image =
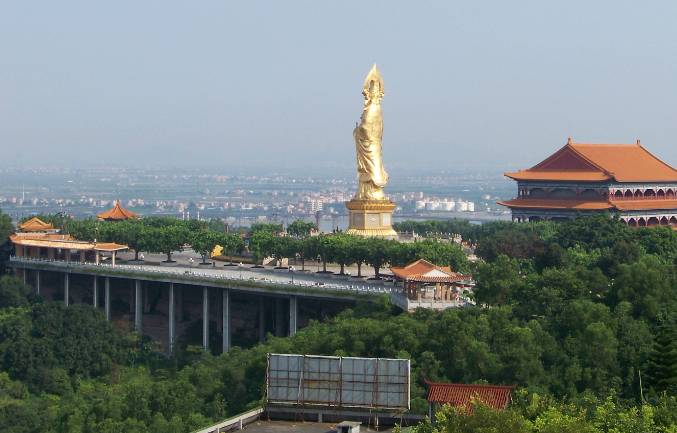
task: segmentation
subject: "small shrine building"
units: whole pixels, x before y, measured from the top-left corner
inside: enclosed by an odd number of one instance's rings
[[[424,295],[424,291],[431,287],[434,290],[433,295],[434,299],[445,301],[457,300],[459,296],[457,286],[459,282],[471,279],[471,276],[453,272],[449,267],[440,267],[422,259],[404,267],[391,267],[394,276],[402,280],[403,284],[403,296],[411,300],[416,300],[420,301]]]
[[[638,140],[636,144],[594,144],[572,143],[570,138],[566,145],[546,159],[531,168],[504,174],[517,182],[518,190],[517,198],[497,203],[511,209],[513,221],[539,221],[543,220],[564,221],[571,219],[579,212],[585,214],[608,211],[619,215],[621,220],[629,226],[642,226],[677,225],[677,171],[647,151]]]
[[[107,221],[120,221],[130,219],[136,219],[140,218],[140,215],[129,211],[123,208],[120,203],[120,199],[117,199],[116,205],[111,209],[105,212],[96,215],[99,219]]]

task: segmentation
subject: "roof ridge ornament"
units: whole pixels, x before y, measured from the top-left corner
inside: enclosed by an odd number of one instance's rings
[[[571,145],[572,144],[572,140],[571,137],[569,137],[567,143],[567,144]]]

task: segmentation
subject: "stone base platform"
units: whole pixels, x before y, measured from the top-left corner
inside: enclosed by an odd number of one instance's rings
[[[392,229],[392,213],[395,208],[396,204],[387,200],[379,201],[357,200],[353,200],[345,203],[350,213],[349,227],[346,234],[355,235],[365,237],[378,237],[390,239],[398,239],[398,234]]]

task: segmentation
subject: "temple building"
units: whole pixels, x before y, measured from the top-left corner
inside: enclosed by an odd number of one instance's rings
[[[116,252],[127,250],[129,246],[108,242],[97,242],[79,241],[69,235],[58,233],[52,228],[52,224],[45,223],[37,218],[33,218],[25,223],[19,225],[20,231],[10,236],[10,241],[14,244],[16,257],[26,257],[41,260],[56,260],[85,262],[90,261],[98,264],[101,257],[110,257],[110,264],[115,265]]]
[[[133,213],[123,208],[120,204],[120,199],[117,199],[117,203],[113,208],[108,211],[103,213],[97,214],[97,218],[107,221],[120,221],[130,219],[136,219],[140,218],[140,214]]]
[[[511,208],[513,221],[539,221],[544,220],[565,221],[574,217],[579,213],[585,214],[608,211],[619,216],[622,221],[631,226],[677,225],[677,171],[647,151],[637,140],[637,144],[594,144],[572,143],[570,138],[566,145],[549,157],[531,168],[504,175],[517,181],[518,197],[507,201],[499,201],[498,204]]]

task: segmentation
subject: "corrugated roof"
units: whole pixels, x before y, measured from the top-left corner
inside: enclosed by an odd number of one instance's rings
[[[599,210],[612,209],[614,208],[614,204],[604,201],[589,201],[567,200],[533,199],[527,198],[517,198],[506,201],[497,201],[498,204],[512,208],[533,208],[556,209],[587,210]]]
[[[430,382],[424,379],[425,383],[430,387],[427,397],[428,402],[442,404],[449,404],[455,407],[465,407],[468,413],[472,412],[472,400],[477,399],[497,410],[502,410],[506,408],[511,399],[511,390],[515,388],[516,384],[511,386],[489,385],[460,384],[448,383],[438,383]]]
[[[133,213],[123,208],[120,204],[120,200],[117,198],[117,203],[113,208],[106,212],[99,214],[97,214],[97,218],[108,220],[115,220],[136,219],[140,218],[140,214]]]
[[[517,180],[552,180],[575,181],[601,181],[614,178],[617,182],[656,182],[677,181],[677,170],[657,158],[641,146],[639,141],[635,144],[599,144],[573,143],[569,141],[565,146],[538,164],[529,169],[511,173],[505,173],[506,176]]]

